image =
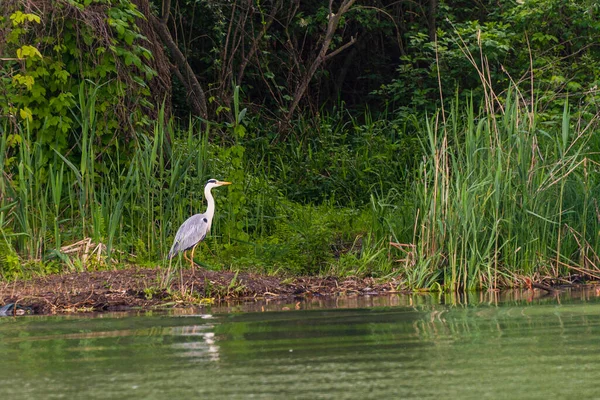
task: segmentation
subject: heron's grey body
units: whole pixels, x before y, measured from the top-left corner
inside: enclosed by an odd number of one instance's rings
[[[188,218],[180,227],[177,232],[168,256],[170,259],[180,252],[184,252],[192,248],[192,258],[190,261],[193,267],[193,252],[196,245],[206,237],[210,229],[215,209],[215,203],[211,192],[211,188],[230,184],[230,182],[221,182],[214,179],[210,179],[204,188],[204,192],[207,202],[207,209],[205,213],[200,214],[196,214]]]
[[[171,258],[180,252],[191,249],[198,243],[204,239],[210,228],[208,217],[204,214],[195,214],[187,219],[178,230],[168,257]]]

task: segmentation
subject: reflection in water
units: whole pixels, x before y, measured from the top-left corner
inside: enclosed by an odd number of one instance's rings
[[[211,324],[207,324],[205,325],[195,325],[181,326],[172,328],[172,334],[175,335],[187,337],[192,337],[196,340],[178,343],[174,343],[173,346],[176,350],[183,350],[180,354],[187,357],[201,359],[207,359],[211,361],[219,361],[219,346],[217,345],[214,331],[215,325]],[[207,316],[203,316],[205,319]]]
[[[373,297],[313,298],[305,301],[226,303],[210,308],[210,314],[199,314],[197,309],[177,310],[172,313],[100,314],[89,318],[82,316],[1,318],[0,323],[0,399],[81,398],[91,399],[238,398],[412,398],[444,397],[459,398],[597,398],[594,386],[582,382],[594,382],[600,372],[600,301],[594,288],[570,288],[552,296],[525,291],[474,293],[463,295],[442,295],[435,293]]]
[[[600,288],[592,285],[562,287],[555,293],[549,293],[539,290],[526,290],[518,289],[499,292],[493,291],[450,293],[429,292],[413,293],[409,294],[401,293],[382,296],[364,295],[354,295],[331,297],[317,296],[293,301],[274,299],[261,299],[253,301],[225,300],[209,308],[213,314],[222,313],[279,311],[338,309],[366,308],[379,307],[416,307],[445,305],[456,306],[496,305],[512,303],[517,304],[539,304],[555,301],[559,303],[562,299],[587,301],[600,296]],[[187,312],[196,313],[197,309],[176,311],[183,313]]]

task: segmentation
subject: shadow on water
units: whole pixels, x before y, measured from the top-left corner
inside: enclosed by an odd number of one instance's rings
[[[134,313],[57,316],[31,316],[0,319],[0,399],[85,398],[127,399],[202,398],[376,398],[385,396],[421,398],[448,396],[460,398],[519,398],[596,397],[594,386],[581,383],[594,381],[600,372],[600,298],[595,287],[570,287],[550,296],[525,291],[476,293],[457,295],[427,294],[325,298],[313,298],[298,302],[269,301],[221,304],[204,310],[190,309],[163,312],[151,311]]]

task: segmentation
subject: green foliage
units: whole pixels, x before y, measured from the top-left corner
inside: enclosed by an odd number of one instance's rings
[[[222,255],[226,263],[238,268],[259,269],[267,273],[313,274],[332,272],[342,256],[349,252],[354,252],[355,258],[360,258],[361,246],[355,241],[368,229],[366,223],[357,210],[341,209],[329,203],[316,206],[303,206],[280,197],[273,201],[273,207],[264,218],[265,227],[262,235],[253,234],[252,241],[235,241],[235,246],[229,246]]]
[[[219,157],[227,162],[220,171],[235,184],[229,187],[227,209],[229,217],[226,224],[225,229],[229,237],[235,232],[242,232],[244,225],[244,221],[247,216],[246,199],[244,187],[246,181],[245,164],[245,148],[242,143],[246,133],[246,129],[243,122],[247,109],[240,109],[239,87],[234,87],[234,99],[233,122],[225,125],[232,138],[233,144],[222,149]],[[247,240],[247,236],[238,234],[238,239]]]
[[[291,135],[296,139],[274,144],[264,137],[275,137],[258,126],[259,121],[250,122],[250,135],[245,143],[248,152],[255,155],[256,168],[263,171],[273,179],[281,192],[289,199],[306,204],[331,201],[342,206],[361,206],[368,204],[371,194],[375,192],[381,193],[389,190],[389,184],[402,188],[419,162],[422,153],[419,140],[408,127],[407,120],[391,120],[384,114],[377,118],[367,111],[361,116],[354,116],[342,105],[330,113],[324,113],[318,118],[301,118],[295,123]]]
[[[145,38],[140,34],[135,19],[142,17],[130,0],[91,0],[87,1],[56,1],[52,7],[52,14],[37,15],[24,12],[20,9],[8,10],[10,15],[0,28],[8,32],[6,45],[0,55],[7,60],[0,69],[0,112],[31,129],[34,140],[44,147],[45,164],[52,155],[50,148],[63,152],[75,138],[68,136],[81,130],[84,117],[77,113],[80,84],[85,81],[95,83],[97,87],[96,100],[96,110],[104,116],[95,121],[94,132],[96,140],[108,147],[114,146],[115,138],[122,140],[124,135],[116,136],[116,132],[128,126],[145,125],[148,121],[141,111],[151,105],[148,100],[150,93],[147,83],[156,73],[145,63],[152,55],[143,45]],[[10,134],[18,135],[18,131],[14,128]],[[130,114],[135,107],[139,111]]]
[[[476,98],[483,98],[480,71],[485,69],[490,75],[494,85],[504,85],[508,79],[501,67],[507,62],[513,50],[512,44],[515,34],[509,25],[504,22],[491,21],[482,24],[477,21],[468,21],[460,23],[450,24],[447,31],[439,28],[437,32],[437,42],[431,42],[425,32],[417,32],[411,35],[408,44],[409,54],[401,57],[401,62],[397,70],[397,78],[374,93],[385,96],[397,106],[397,110],[405,112],[414,109],[433,111],[439,106],[442,98],[452,98],[456,88],[472,91]],[[480,57],[482,53],[485,57],[485,63]]]
[[[415,109],[433,111],[440,106],[441,98],[452,99],[454,90],[471,92],[477,101],[483,100],[487,86],[500,95],[509,82],[518,85],[520,91],[528,98],[537,94],[547,107],[552,107],[554,114],[559,114],[562,106],[562,93],[569,92],[573,99],[588,103],[597,102],[597,90],[600,74],[600,55],[596,46],[589,46],[600,37],[600,25],[597,20],[598,4],[591,2],[584,2],[552,0],[537,0],[505,4],[494,11],[481,15],[477,7],[467,10],[460,7],[441,4],[438,14],[437,42],[431,41],[425,25],[408,33],[407,47],[396,70],[397,76],[373,93],[393,102],[398,112],[405,113]],[[538,110],[541,114],[547,110]]]
[[[3,280],[8,280],[13,279],[21,275],[22,271],[21,264],[18,254],[13,249],[9,240],[10,236],[10,232],[6,232],[3,228],[1,231],[3,237],[1,238],[0,245],[0,273]]]
[[[536,0],[524,2],[506,11],[506,19],[517,32],[524,31],[524,35],[516,35],[511,46],[522,51],[516,51],[512,67],[514,77],[518,73],[524,73],[524,68],[516,68],[519,64],[531,68],[536,81],[536,87],[542,89],[544,100],[553,106],[556,114],[560,114],[562,101],[551,102],[556,98],[561,99],[566,91],[572,99],[589,103],[598,103],[597,87],[600,82],[600,53],[597,46],[590,45],[600,39],[600,23],[598,19],[599,6],[597,2],[582,1]],[[531,56],[523,50],[527,48],[531,49]]]

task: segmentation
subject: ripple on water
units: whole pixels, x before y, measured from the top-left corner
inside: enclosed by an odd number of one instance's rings
[[[597,393],[593,384],[600,372],[600,305],[596,298],[562,298],[529,303],[521,300],[493,303],[447,305],[433,301],[407,305],[363,308],[317,309],[293,311],[180,316],[165,314],[135,315],[105,315],[100,318],[70,317],[30,317],[0,319],[0,399],[77,398],[93,399],[236,398],[377,398],[381,397],[436,398],[442,397],[469,398],[595,398]]]

